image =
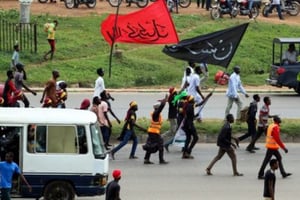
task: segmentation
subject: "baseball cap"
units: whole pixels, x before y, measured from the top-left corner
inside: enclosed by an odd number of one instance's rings
[[[90,105],[90,100],[88,99],[84,99],[81,103],[80,109],[87,109]]]
[[[121,170],[119,169],[115,169],[114,171],[113,169],[112,176],[115,178],[113,179],[117,179],[121,177]]]

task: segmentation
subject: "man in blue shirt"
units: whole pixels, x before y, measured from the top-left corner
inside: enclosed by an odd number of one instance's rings
[[[237,104],[237,112],[236,121],[239,121],[240,119],[240,111],[242,107],[242,102],[239,97],[238,92],[240,92],[243,94],[248,98],[249,96],[244,88],[240,79],[240,68],[239,66],[235,66],[233,69],[234,71],[231,75],[229,79],[227,93],[226,91],[226,95],[228,98],[227,106],[225,111],[225,115],[226,117],[229,113],[232,107],[233,102]]]
[[[29,191],[31,192],[32,189],[26,179],[21,172],[19,167],[14,161],[13,163],[13,158],[14,156],[12,152],[8,152],[5,156],[5,161],[0,162],[0,178],[1,196],[1,200],[10,200],[10,193],[12,186],[12,178],[14,173],[19,174],[21,178],[25,183],[28,187]]]

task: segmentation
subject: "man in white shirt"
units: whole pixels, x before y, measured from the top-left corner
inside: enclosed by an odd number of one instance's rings
[[[190,62],[189,60],[188,65],[185,69],[182,80],[181,88],[182,90],[187,88],[189,84],[190,79],[193,73],[194,73],[195,63],[191,61]]]
[[[238,121],[240,118],[240,111],[242,107],[242,101],[240,100],[238,92],[240,92],[243,94],[248,98],[249,96],[246,91],[243,87],[242,83],[240,79],[240,68],[239,66],[235,66],[233,69],[234,71],[231,75],[229,79],[227,93],[226,91],[226,95],[228,98],[227,106],[225,112],[225,116],[227,116],[229,114],[232,107],[233,102],[237,104],[237,113],[236,120]]]
[[[98,96],[96,97],[100,97],[100,95],[105,89],[104,79],[103,78],[104,74],[104,70],[102,68],[98,68],[97,71],[98,77],[95,82],[94,94],[93,97]]]
[[[286,64],[296,64],[297,62],[297,58],[299,54],[298,53],[295,48],[295,44],[294,43],[290,43],[289,46],[288,50],[285,51],[283,55],[282,59],[285,65]]]
[[[188,95],[192,95],[196,104],[201,103],[204,98],[204,97],[200,90],[200,78],[201,70],[200,66],[197,66],[195,69],[195,73],[191,75],[190,81],[187,90]],[[199,107],[197,111],[196,112],[197,116],[196,118],[198,122],[201,122],[203,117],[202,114],[201,109],[202,111],[202,107]]]

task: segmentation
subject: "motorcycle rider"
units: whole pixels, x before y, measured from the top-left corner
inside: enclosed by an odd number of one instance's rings
[[[268,17],[268,14],[273,12],[272,11],[276,6],[276,8],[278,15],[278,16],[280,20],[284,20],[284,18],[282,16],[281,8],[280,4],[280,0],[272,0],[272,3],[269,9],[265,14],[266,17]],[[284,6],[284,3],[283,4]]]

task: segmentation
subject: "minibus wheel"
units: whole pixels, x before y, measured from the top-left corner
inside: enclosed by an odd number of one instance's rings
[[[75,194],[73,188],[68,182],[62,181],[53,181],[47,185],[44,191],[44,199],[47,200],[74,200],[75,196]]]

